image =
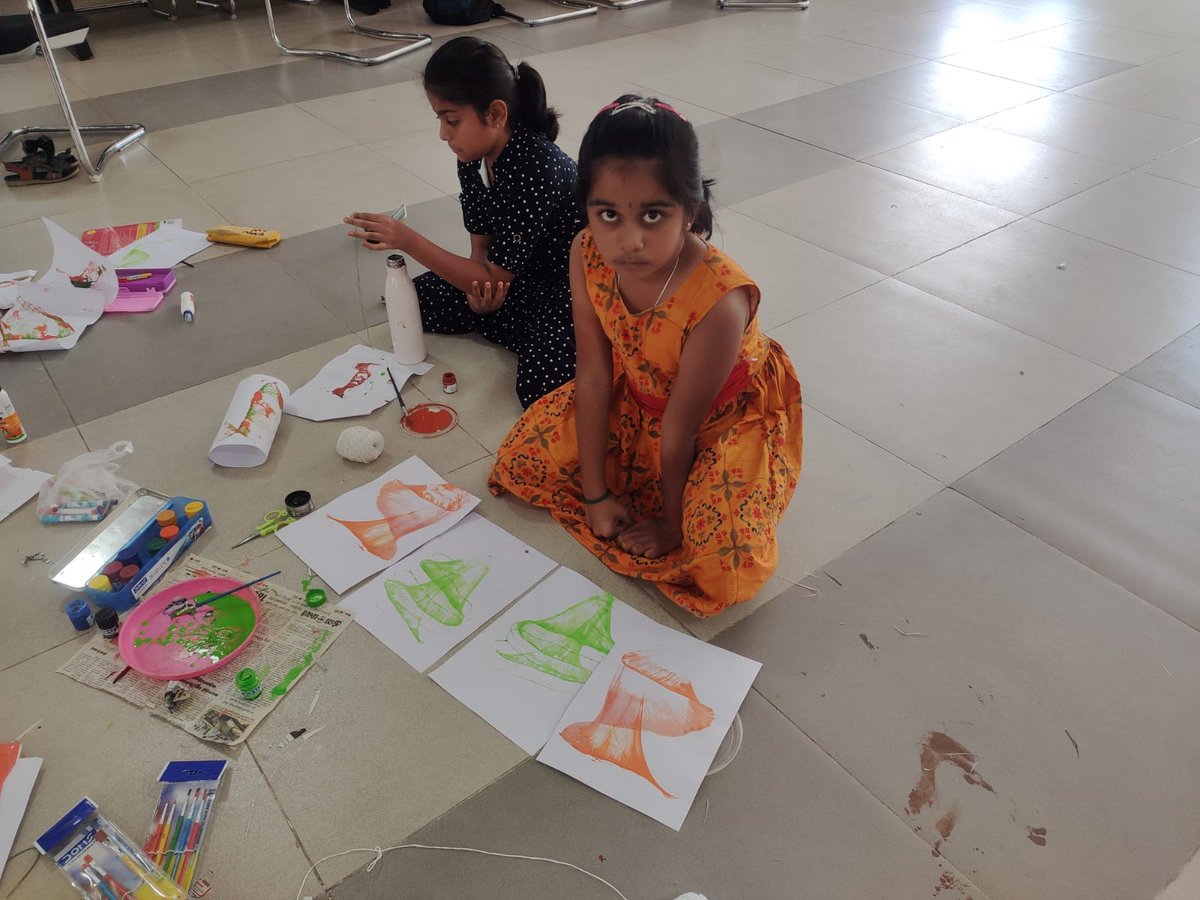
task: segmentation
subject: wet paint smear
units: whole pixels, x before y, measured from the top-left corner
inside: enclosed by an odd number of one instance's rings
[[[1046,829],[1042,827],[1027,826],[1027,835],[1029,840],[1039,846],[1046,846]]]
[[[859,636],[860,638],[867,647],[872,650],[878,650],[877,646],[873,644],[865,633],[860,633]]]
[[[317,653],[328,637],[330,633],[329,629],[325,629],[317,638],[298,664],[288,671],[282,680],[270,692],[272,697],[282,696],[293,682],[311,665]]]
[[[957,821],[959,814],[959,809],[954,807],[935,823],[935,827],[941,838],[933,843],[933,856],[940,856],[940,848],[943,842],[949,838]]]
[[[176,645],[188,654],[206,657],[215,662],[226,657],[243,644],[253,630],[256,621],[254,610],[244,599],[231,595],[199,608],[193,613],[174,617],[165,631],[155,634],[147,632],[151,627],[149,620],[143,620],[138,634],[133,643],[136,648],[153,643],[162,646]],[[211,591],[198,596],[195,600],[200,601],[216,595]]]
[[[947,891],[955,891],[962,897],[969,885],[950,872],[943,872],[933,890],[933,896],[936,897]],[[966,895],[965,900],[971,900],[970,895]]]
[[[929,733],[922,743],[920,754],[921,776],[909,796],[906,810],[911,816],[926,807],[932,807],[936,800],[936,770],[943,763],[954,765],[962,770],[964,780],[969,784],[980,786],[994,795],[995,791],[976,770],[976,756],[954,739],[941,732]]]

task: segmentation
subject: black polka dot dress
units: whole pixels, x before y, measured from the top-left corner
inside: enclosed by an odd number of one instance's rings
[[[571,308],[568,266],[570,243],[584,224],[575,205],[576,164],[558,145],[523,128],[516,129],[492,167],[494,182],[490,187],[484,184],[481,161],[458,164],[464,225],[471,234],[491,236],[487,259],[515,275],[501,308],[486,315],[470,311],[465,294],[430,271],[415,279],[425,331],[440,333],[476,333],[518,354],[517,393],[523,408],[575,377],[575,344]]]

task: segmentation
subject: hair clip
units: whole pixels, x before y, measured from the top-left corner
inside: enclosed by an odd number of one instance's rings
[[[641,98],[621,103],[613,102],[601,108],[597,114],[597,117],[607,112],[612,116],[633,109],[639,109],[651,115],[655,115],[657,110],[661,109],[671,113],[684,122],[688,121],[679,112],[669,105],[658,101],[650,101]]]

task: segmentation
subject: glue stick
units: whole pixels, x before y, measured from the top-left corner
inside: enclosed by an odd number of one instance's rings
[[[189,291],[185,291],[181,293],[180,306],[181,313],[185,322],[191,324],[195,315],[195,299],[193,293]]]

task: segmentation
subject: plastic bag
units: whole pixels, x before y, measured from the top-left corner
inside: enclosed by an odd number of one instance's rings
[[[64,522],[94,522],[103,520],[114,507],[136,489],[137,485],[116,476],[120,460],[134,451],[130,441],[118,441],[109,448],[82,454],[64,464],[57,475],[45,482],[39,493],[37,511],[40,521],[45,524]]]

